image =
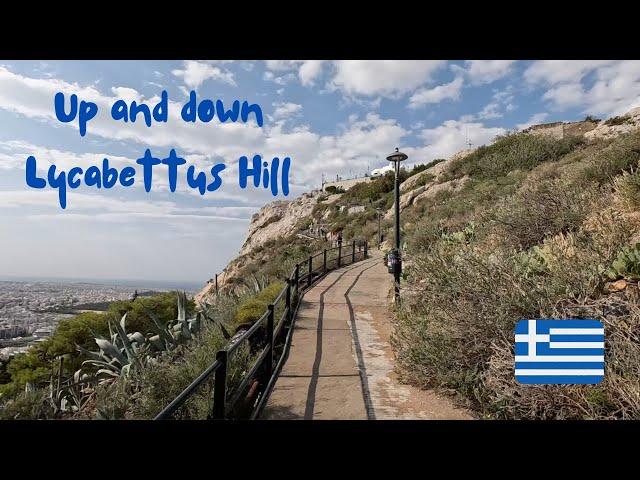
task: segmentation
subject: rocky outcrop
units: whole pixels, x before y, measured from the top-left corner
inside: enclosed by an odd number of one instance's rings
[[[424,200],[432,198],[440,192],[447,191],[452,191],[454,192],[460,190],[471,178],[467,176],[441,183],[432,185],[422,193],[418,195],[414,198],[413,204],[416,204]]]
[[[640,107],[636,107],[625,114],[621,116],[602,121],[592,130],[584,134],[585,139],[596,139],[601,138],[608,139],[640,128]]]
[[[245,255],[255,248],[264,244],[269,240],[290,235],[296,232],[296,225],[301,218],[309,217],[317,200],[317,192],[311,193],[306,193],[294,200],[290,201],[275,201],[262,207],[257,213],[252,216],[246,239],[240,251],[240,255]]]
[[[218,288],[223,291],[230,287],[242,269],[251,263],[267,258],[270,252],[253,254],[254,250],[270,240],[288,236],[297,232],[296,227],[300,219],[310,217],[314,206],[317,202],[319,192],[315,191],[303,195],[291,201],[274,201],[262,207],[257,213],[252,216],[245,241],[237,257],[229,263],[222,273],[218,277]],[[207,298],[214,294],[215,288],[215,282],[209,282],[199,293],[194,296],[194,300],[199,303],[205,302]]]
[[[471,153],[476,149],[467,149],[457,152],[448,159],[437,164],[417,174],[410,177],[400,185],[400,211],[421,200],[429,198],[438,192],[449,189],[460,189],[469,178],[463,178],[441,183],[443,175],[447,170],[451,163]],[[393,218],[395,207],[395,202],[385,214],[384,218],[387,220]]]

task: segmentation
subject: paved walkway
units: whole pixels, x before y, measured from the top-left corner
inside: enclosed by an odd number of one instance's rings
[[[391,329],[388,295],[392,286],[392,276],[388,274],[380,253],[374,250],[371,258],[329,273],[325,278],[305,294],[298,312],[289,356],[275,385],[261,418],[266,419],[464,419],[471,418],[468,413],[453,406],[450,400],[431,392],[400,384],[393,370],[393,358],[389,340]]]

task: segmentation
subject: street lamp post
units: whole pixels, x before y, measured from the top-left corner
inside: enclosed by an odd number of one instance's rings
[[[395,186],[394,190],[395,202],[395,255],[396,259],[394,265],[393,271],[395,284],[394,291],[395,301],[398,302],[400,294],[400,280],[402,268],[400,249],[400,208],[399,204],[400,200],[400,163],[408,158],[408,156],[400,151],[397,147],[395,152],[387,156],[387,160],[394,163],[395,171]]]
[[[376,208],[377,217],[378,223],[378,240],[377,245],[379,250],[381,247],[381,240],[382,242],[381,235],[381,212],[380,208]]]

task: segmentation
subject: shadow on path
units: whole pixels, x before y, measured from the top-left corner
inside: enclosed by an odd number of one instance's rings
[[[323,326],[324,306],[324,296],[341,278],[349,272],[365,265],[369,261],[364,261],[344,271],[329,285],[321,292],[319,299],[319,308],[316,341],[316,353],[312,370],[311,378],[308,390],[304,416],[305,421],[313,419],[316,395],[320,366],[322,359]],[[357,340],[357,331],[354,337],[358,354],[358,364],[364,401],[368,418],[373,414],[373,408],[371,405],[370,396],[366,379],[366,374],[360,346]],[[353,308],[348,297],[348,294],[358,281],[363,273],[367,270],[374,267],[375,263],[361,270],[344,294],[349,310],[352,332],[355,330],[355,320]]]

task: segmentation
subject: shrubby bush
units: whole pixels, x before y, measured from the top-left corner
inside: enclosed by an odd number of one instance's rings
[[[250,324],[260,319],[267,310],[267,306],[272,303],[284,287],[284,282],[276,282],[271,284],[256,295],[249,298],[240,303],[240,304],[235,315],[235,324],[238,326],[246,324]]]
[[[168,292],[148,297],[139,297],[134,301],[121,301],[111,304],[108,311],[103,313],[86,312],[61,321],[52,336],[32,346],[26,353],[14,356],[6,365],[6,371],[10,376],[10,381],[0,385],[0,402],[17,395],[24,391],[27,386],[35,388],[47,388],[54,370],[54,363],[58,365],[58,360],[62,355],[65,359],[62,374],[63,378],[69,378],[79,369],[87,358],[77,350],[77,345],[89,350],[95,350],[95,335],[109,336],[108,321],[119,321],[123,314],[127,312],[127,327],[129,331],[153,332],[152,323],[146,312],[152,312],[163,324],[177,317],[176,292]],[[187,311],[191,315],[194,307],[193,302],[188,302]]]
[[[480,147],[471,154],[457,160],[451,165],[449,173],[452,178],[456,178],[468,175],[478,178],[494,178],[506,175],[515,170],[530,170],[543,162],[556,160],[584,143],[581,137],[571,137],[563,139],[557,139],[547,136],[520,134],[510,134],[497,138],[493,144]]]
[[[637,174],[640,134],[636,133],[576,150],[580,142],[564,142],[532,136],[528,138],[506,137],[455,164],[449,176],[471,175],[471,180],[460,193],[445,195],[422,207],[426,213],[410,234],[409,251],[413,264],[408,268],[407,296],[397,314],[393,343],[398,353],[398,373],[406,381],[424,388],[436,388],[456,393],[459,400],[489,418],[640,418],[640,294],[637,283],[630,283],[623,291],[611,293],[606,286],[611,277],[634,280],[634,250],[640,230],[640,218],[637,207]],[[527,386],[516,383],[513,373],[513,327],[520,318],[595,318],[604,322],[606,330],[606,379],[596,386]],[[516,179],[508,186],[503,181]]]

